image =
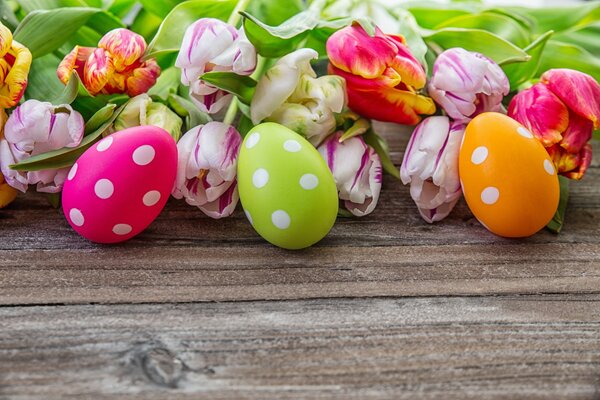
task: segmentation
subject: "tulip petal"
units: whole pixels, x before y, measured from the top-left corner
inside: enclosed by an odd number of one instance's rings
[[[63,58],[57,69],[57,75],[61,82],[66,85],[68,82],[73,72],[77,72],[83,81],[85,65],[89,57],[95,48],[75,46],[73,50]]]
[[[237,181],[234,181],[224,193],[220,197],[213,201],[204,204],[199,207],[206,215],[214,219],[218,219],[230,216],[234,211],[239,200],[239,194],[237,185]]]
[[[114,67],[117,72],[121,72],[138,61],[142,56],[146,49],[146,42],[142,36],[127,29],[121,28],[117,28],[105,34],[99,42],[98,47],[104,49],[110,54]]]
[[[22,98],[28,83],[28,76],[32,61],[32,56],[30,51],[23,45],[13,40],[12,45],[7,55],[1,60],[5,63],[8,58],[13,61],[7,65],[3,65],[3,83],[0,87],[0,107],[4,108],[8,108],[16,106]]]
[[[600,85],[594,78],[587,74],[578,71],[567,69],[553,69],[544,73],[541,78],[541,82],[547,85],[550,90],[567,105],[567,107],[582,117],[592,121],[595,129],[600,128]]]
[[[8,53],[12,46],[13,41],[13,37],[12,33],[9,28],[7,28],[4,24],[0,23],[0,58],[2,58]]]
[[[426,74],[421,64],[413,55],[407,45],[403,37],[395,35],[388,35],[388,38],[396,44],[397,50],[396,54],[390,64],[391,67],[400,73],[403,83],[416,89],[420,89],[424,87],[426,82]]]
[[[537,137],[546,148],[562,141],[562,134],[567,128],[569,124],[569,111],[561,100],[550,91],[546,85],[538,83],[526,90],[519,92],[511,101],[508,110],[508,115],[523,125]]]
[[[114,72],[114,67],[109,54],[104,49],[96,48],[90,55],[84,69],[84,83],[87,90],[93,95],[101,92],[108,82]]]
[[[134,69],[128,76],[126,83],[126,92],[129,96],[134,97],[143,93],[145,93],[153,87],[161,73],[161,70],[155,59],[148,59],[137,68]]]
[[[573,112],[569,112],[569,124],[566,130],[563,134],[563,138],[560,144],[568,153],[579,153],[587,142],[591,140],[593,133],[593,123],[589,120],[578,115]]]
[[[592,161],[592,149],[591,144],[587,143],[581,150],[579,153],[569,153],[559,145],[556,145],[546,148],[557,169],[559,174],[571,179],[578,180],[582,179]]]

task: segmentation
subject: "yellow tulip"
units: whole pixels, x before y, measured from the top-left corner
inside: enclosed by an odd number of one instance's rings
[[[13,39],[11,31],[0,22],[0,107],[4,109],[16,106],[21,99],[27,86],[28,75],[32,61],[32,56],[29,50],[24,46]]]

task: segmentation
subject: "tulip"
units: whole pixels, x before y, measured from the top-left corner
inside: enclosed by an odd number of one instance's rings
[[[435,116],[423,120],[415,129],[408,144],[400,170],[401,179],[404,184],[410,184],[410,193],[418,208],[423,219],[429,223],[440,221],[446,217],[452,210],[462,194],[458,168],[459,151],[464,133],[465,125],[459,122],[451,122],[449,118],[444,116]]]
[[[509,106],[508,115],[522,124],[539,139],[546,148],[559,173],[571,179],[579,180],[583,177],[591,162],[592,156],[592,149],[589,142],[594,129],[600,128],[600,85],[591,76],[577,71],[566,69],[553,69],[543,74],[540,82],[517,94],[512,100]]]
[[[360,217],[370,214],[376,208],[382,185],[382,167],[380,157],[371,146],[367,145],[361,136],[356,136],[340,142],[343,132],[339,131],[327,138],[324,143],[319,146],[318,150],[327,163],[334,177],[338,191],[339,198],[344,201],[345,208],[353,214]]]
[[[177,142],[181,136],[181,130],[183,122],[180,117],[164,104],[157,102],[153,102],[151,98],[146,94],[141,94],[131,99],[126,105],[114,122],[114,130],[117,131],[137,126],[150,125],[159,127],[167,131]]]
[[[55,193],[60,192],[70,168],[51,169],[39,171],[24,172],[11,169],[10,165],[26,160],[33,156],[66,147],[75,148],[81,143],[84,132],[84,121],[82,116],[69,105],[52,106],[52,104],[29,99],[16,109],[7,120],[4,130],[4,137],[0,142],[0,169],[7,183],[15,189],[25,192],[30,184],[36,184],[39,192]]]
[[[251,104],[251,115],[253,123],[257,124],[264,120],[281,124],[306,137],[313,145],[318,146],[324,139],[335,131],[336,125],[336,119],[334,113],[340,113],[345,107],[346,103],[345,84],[343,79],[337,76],[328,75],[317,78],[315,73],[310,64],[310,60],[318,58],[318,53],[314,50],[305,48],[300,49],[281,58],[273,67],[268,70],[258,83]]]
[[[17,195],[17,191],[6,183],[3,176],[0,172],[0,209],[4,208],[9,204],[15,199]]]
[[[203,82],[199,79],[204,73],[214,71],[233,72],[239,75],[250,75],[256,67],[257,57],[255,48],[248,40],[243,29],[237,30],[232,26],[218,19],[203,18],[190,25],[187,29],[175,65],[182,70],[181,79],[182,84],[190,87],[190,98],[201,111],[212,114],[218,112],[231,101],[232,95],[222,90]]]
[[[436,104],[429,98],[418,94],[418,90],[424,88],[426,81],[426,75],[422,66],[411,53],[403,37],[396,35],[385,35],[377,27],[374,37],[369,36],[360,25],[355,24],[335,32],[327,41],[327,51],[330,61],[329,72],[344,78],[346,82],[350,109],[367,118],[410,125],[418,123],[421,119],[420,114],[434,114]]]
[[[186,202],[191,205],[196,206],[207,215],[216,219],[229,216],[233,213],[239,199],[237,184],[237,161],[242,138],[234,127],[216,121],[195,127],[186,133],[177,144],[178,150],[178,166],[176,182],[172,194],[177,199],[185,198]]]
[[[145,93],[155,84],[160,72],[160,68],[154,58],[143,60],[142,57],[146,49],[146,43],[143,37],[127,29],[119,28],[111,31],[102,37],[97,48],[83,47],[77,46],[63,59],[57,70],[57,74],[62,83],[67,84],[73,72],[77,73],[86,89],[93,95],[100,94],[118,94],[123,93],[133,96]]]
[[[4,109],[13,107],[17,105],[21,99],[27,86],[28,79],[28,75],[32,61],[32,56],[30,52],[26,47],[14,40],[11,31],[0,22],[0,108]]]
[[[461,48],[451,48],[439,55],[434,64],[432,76],[428,89],[430,95],[446,112],[452,119],[466,123],[479,114],[485,112],[504,112],[502,104],[503,97],[509,93],[510,85],[507,76],[497,63],[479,53],[470,52]]]

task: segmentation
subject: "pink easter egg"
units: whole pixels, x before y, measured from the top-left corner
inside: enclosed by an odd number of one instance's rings
[[[73,229],[88,240],[99,243],[115,243],[125,241],[139,234],[151,224],[163,209],[170,195],[176,177],[177,163],[177,148],[174,139],[163,129],[151,126],[140,126],[119,131],[103,139],[88,149],[71,168],[64,186],[62,197],[63,210],[67,220]]]

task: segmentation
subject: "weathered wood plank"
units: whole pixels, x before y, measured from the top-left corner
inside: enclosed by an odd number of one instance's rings
[[[153,225],[138,238],[120,246],[101,246],[90,243],[79,237],[69,228],[60,211],[50,209],[41,196],[29,195],[21,198],[7,210],[0,211],[0,304],[32,304],[98,302],[164,302],[319,298],[326,297],[399,296],[527,293],[600,292],[600,166],[596,159],[584,181],[574,184],[565,229],[559,236],[546,231],[524,240],[508,240],[495,237],[480,226],[462,201],[448,219],[437,225],[428,225],[419,218],[405,186],[387,177],[380,205],[373,215],[362,219],[340,219],[329,236],[315,247],[299,252],[290,252],[274,248],[257,236],[240,211],[228,219],[217,221],[206,218],[198,211],[180,202],[172,201]],[[400,159],[403,141],[392,142],[396,161]]]
[[[142,399],[187,398],[302,398],[491,399],[597,399],[600,382],[600,296],[580,295],[576,296],[473,297],[467,298],[343,299],[279,302],[204,303],[169,305],[95,305],[11,307],[0,307],[0,397],[9,399],[100,398],[111,395]]]

